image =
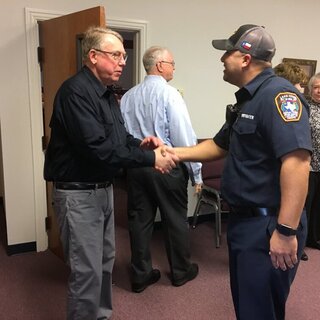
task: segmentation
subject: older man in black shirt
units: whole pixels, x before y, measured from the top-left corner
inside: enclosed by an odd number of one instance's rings
[[[108,87],[120,78],[126,59],[126,54],[124,50],[122,37],[117,33],[109,29],[91,26],[87,31],[83,40],[83,55],[85,59],[85,66],[74,76],[64,82],[58,91],[55,99],[53,113],[50,125],[51,129],[51,139],[46,154],[44,173],[46,181],[54,181],[53,199],[65,255],[71,270],[69,281],[67,320],[84,319],[88,320],[109,319],[112,313],[111,276],[115,254],[112,179],[121,167],[152,166],[163,172],[168,172],[178,159],[172,154],[162,155],[160,148],[149,150],[160,145],[161,141],[153,137],[146,138],[142,141],[133,137],[126,131],[116,98]],[[159,280],[151,273],[148,282],[152,283]]]

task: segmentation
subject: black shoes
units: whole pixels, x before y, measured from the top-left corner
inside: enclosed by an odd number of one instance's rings
[[[153,269],[146,280],[144,282],[136,283],[132,283],[132,291],[136,293],[140,293],[146,289],[149,286],[155,283],[160,279],[161,275],[159,270],[157,269]]]
[[[153,269],[146,280],[144,282],[140,282],[132,283],[132,291],[136,293],[140,293],[146,289],[149,286],[155,283],[160,279],[161,275],[159,270],[157,269]],[[199,269],[198,264],[194,263],[192,263],[189,270],[184,277],[178,279],[172,280],[172,285],[178,287],[183,285],[189,281],[193,280],[198,275]]]
[[[301,260],[304,261],[308,261],[308,257],[306,253],[305,252],[304,250],[301,256]]]
[[[189,281],[193,280],[197,276],[199,271],[198,264],[194,263],[192,263],[189,270],[185,276],[185,277],[179,279],[173,280],[172,281],[172,285],[177,287],[183,285]]]

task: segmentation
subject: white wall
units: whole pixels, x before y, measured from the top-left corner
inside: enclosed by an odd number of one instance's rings
[[[225,105],[234,101],[233,92],[238,89],[222,81],[222,66],[219,60],[222,53],[212,48],[211,43],[212,38],[223,38],[230,35],[240,24],[251,23],[264,25],[273,36],[277,46],[277,51],[274,61],[274,65],[280,62],[283,57],[289,57],[317,60],[320,49],[320,41],[315,41],[320,3],[313,0],[305,0],[301,4],[286,0],[270,0],[267,5],[265,1],[249,0],[238,1],[200,0],[191,3],[184,0],[164,0],[160,1],[142,0],[93,1],[85,0],[72,1],[58,0],[14,0],[1,2],[0,19],[1,23],[0,34],[1,41],[0,80],[0,112],[4,175],[5,201],[9,245],[36,241],[36,226],[34,189],[33,170],[42,170],[42,168],[33,168],[32,139],[29,98],[25,22],[25,7],[69,13],[100,5],[105,6],[108,18],[124,18],[149,21],[148,27],[147,46],[158,44],[168,46],[174,52],[176,63],[176,73],[172,85],[183,90],[195,130],[199,138],[212,137],[223,122]]]

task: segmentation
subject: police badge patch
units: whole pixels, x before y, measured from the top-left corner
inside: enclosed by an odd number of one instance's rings
[[[302,111],[302,105],[300,100],[298,96],[295,94],[291,92],[283,92],[281,93],[280,93],[276,96],[275,101],[278,111],[283,120],[287,122],[295,121],[299,121]]]

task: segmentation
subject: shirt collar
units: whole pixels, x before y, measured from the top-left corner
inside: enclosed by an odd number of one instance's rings
[[[160,75],[146,75],[145,78],[146,81],[157,81],[168,82]]]
[[[320,107],[320,102],[316,102],[313,100],[311,98],[309,103],[311,103],[309,104],[315,106]]]
[[[112,91],[111,90],[111,89],[102,84],[102,83],[93,73],[87,66],[84,66],[81,70],[85,75],[88,78],[97,94],[100,98],[108,92]]]
[[[274,70],[270,67],[271,68],[266,68],[247,84],[243,87],[238,90],[235,94],[238,103],[244,102],[245,101],[253,97],[256,92],[259,88],[265,81],[271,77],[275,76]]]

